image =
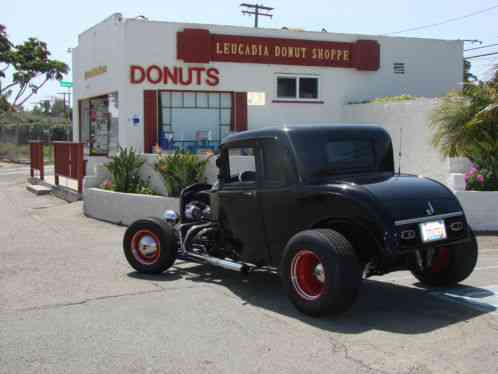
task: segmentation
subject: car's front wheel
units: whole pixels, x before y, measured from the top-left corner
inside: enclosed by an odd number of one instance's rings
[[[478,247],[476,239],[471,231],[471,240],[465,243],[446,247],[444,246],[435,249],[435,252],[430,265],[421,270],[417,266],[412,270],[412,274],[421,282],[429,286],[449,286],[454,285],[466,279],[472,273],[477,262],[478,254]]]
[[[128,227],[123,239],[123,247],[125,255],[130,265],[139,272],[144,273],[155,274],[163,272],[173,265],[177,254],[177,240],[173,228],[159,219],[150,218],[138,220]]]
[[[361,282],[361,269],[352,245],[344,236],[334,230],[326,229],[315,229],[301,232],[292,237],[286,247],[280,270],[283,284],[292,303],[303,313],[312,316],[320,316],[340,313],[349,309],[356,299]]]

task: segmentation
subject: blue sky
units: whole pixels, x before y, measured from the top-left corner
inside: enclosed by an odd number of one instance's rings
[[[241,1],[229,0],[196,1],[192,0],[171,1],[129,0],[40,1],[26,0],[9,2],[8,6],[2,6],[1,23],[6,25],[10,37],[16,44],[33,35],[48,43],[53,58],[62,60],[69,64],[71,59],[67,49],[76,45],[78,34],[115,12],[121,12],[126,18],[142,15],[154,20],[224,24],[251,26],[253,21],[250,17],[241,15],[239,5]],[[419,0],[410,2],[401,0],[379,0],[375,1],[351,0],[341,2],[321,0],[308,1],[292,0],[264,0],[264,4],[275,8],[273,19],[263,18],[260,23],[262,27],[280,28],[286,26],[318,31],[324,28],[331,32],[374,34],[382,34],[433,23],[474,12],[478,10],[498,5],[498,0],[478,0],[470,2],[464,2],[452,0]],[[407,33],[399,34],[406,36],[451,39],[479,39],[485,44],[498,42],[498,8],[486,13],[448,24]],[[489,75],[489,70],[493,63],[498,63],[498,55],[490,57],[473,60],[473,71],[483,78]],[[48,98],[61,91],[58,84],[54,82],[45,87],[32,102]],[[476,54],[498,51],[498,47],[488,49],[478,50]],[[465,43],[467,48],[478,46]]]

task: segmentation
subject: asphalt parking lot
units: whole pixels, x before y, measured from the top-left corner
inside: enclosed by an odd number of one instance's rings
[[[461,287],[443,290],[425,290],[408,272],[399,272],[365,281],[358,301],[352,310],[339,318],[311,319],[296,312],[283,293],[276,275],[266,272],[256,272],[247,277],[227,271],[199,265],[178,262],[172,270],[160,276],[148,277],[133,272],[122,255],[121,241],[124,228],[83,217],[80,203],[68,204],[51,196],[36,197],[25,190],[26,169],[4,164],[0,169],[0,332],[0,373],[347,373],[498,373],[498,236],[479,236],[480,256],[476,271]]]

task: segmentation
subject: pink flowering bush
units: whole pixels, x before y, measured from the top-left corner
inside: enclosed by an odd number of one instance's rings
[[[474,163],[467,173],[465,173],[466,190],[481,191],[493,191],[498,190],[498,183],[497,176],[494,175],[492,171],[484,168],[479,168],[479,166]]]
[[[112,190],[113,188],[112,180],[107,179],[101,184],[101,188],[107,190]]]

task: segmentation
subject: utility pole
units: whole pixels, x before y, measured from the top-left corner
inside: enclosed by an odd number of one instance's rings
[[[64,109],[64,115],[67,119],[67,110],[68,106],[70,109],[71,99],[71,92],[59,92],[56,94],[63,95]],[[66,95],[68,97],[67,106],[66,103]]]
[[[274,8],[265,6],[263,5],[253,4],[243,3],[239,5],[245,9],[243,11],[242,9],[242,14],[249,15],[254,15],[254,28],[258,28],[259,15],[260,16],[264,16],[272,18],[272,16],[271,11],[275,9]]]

